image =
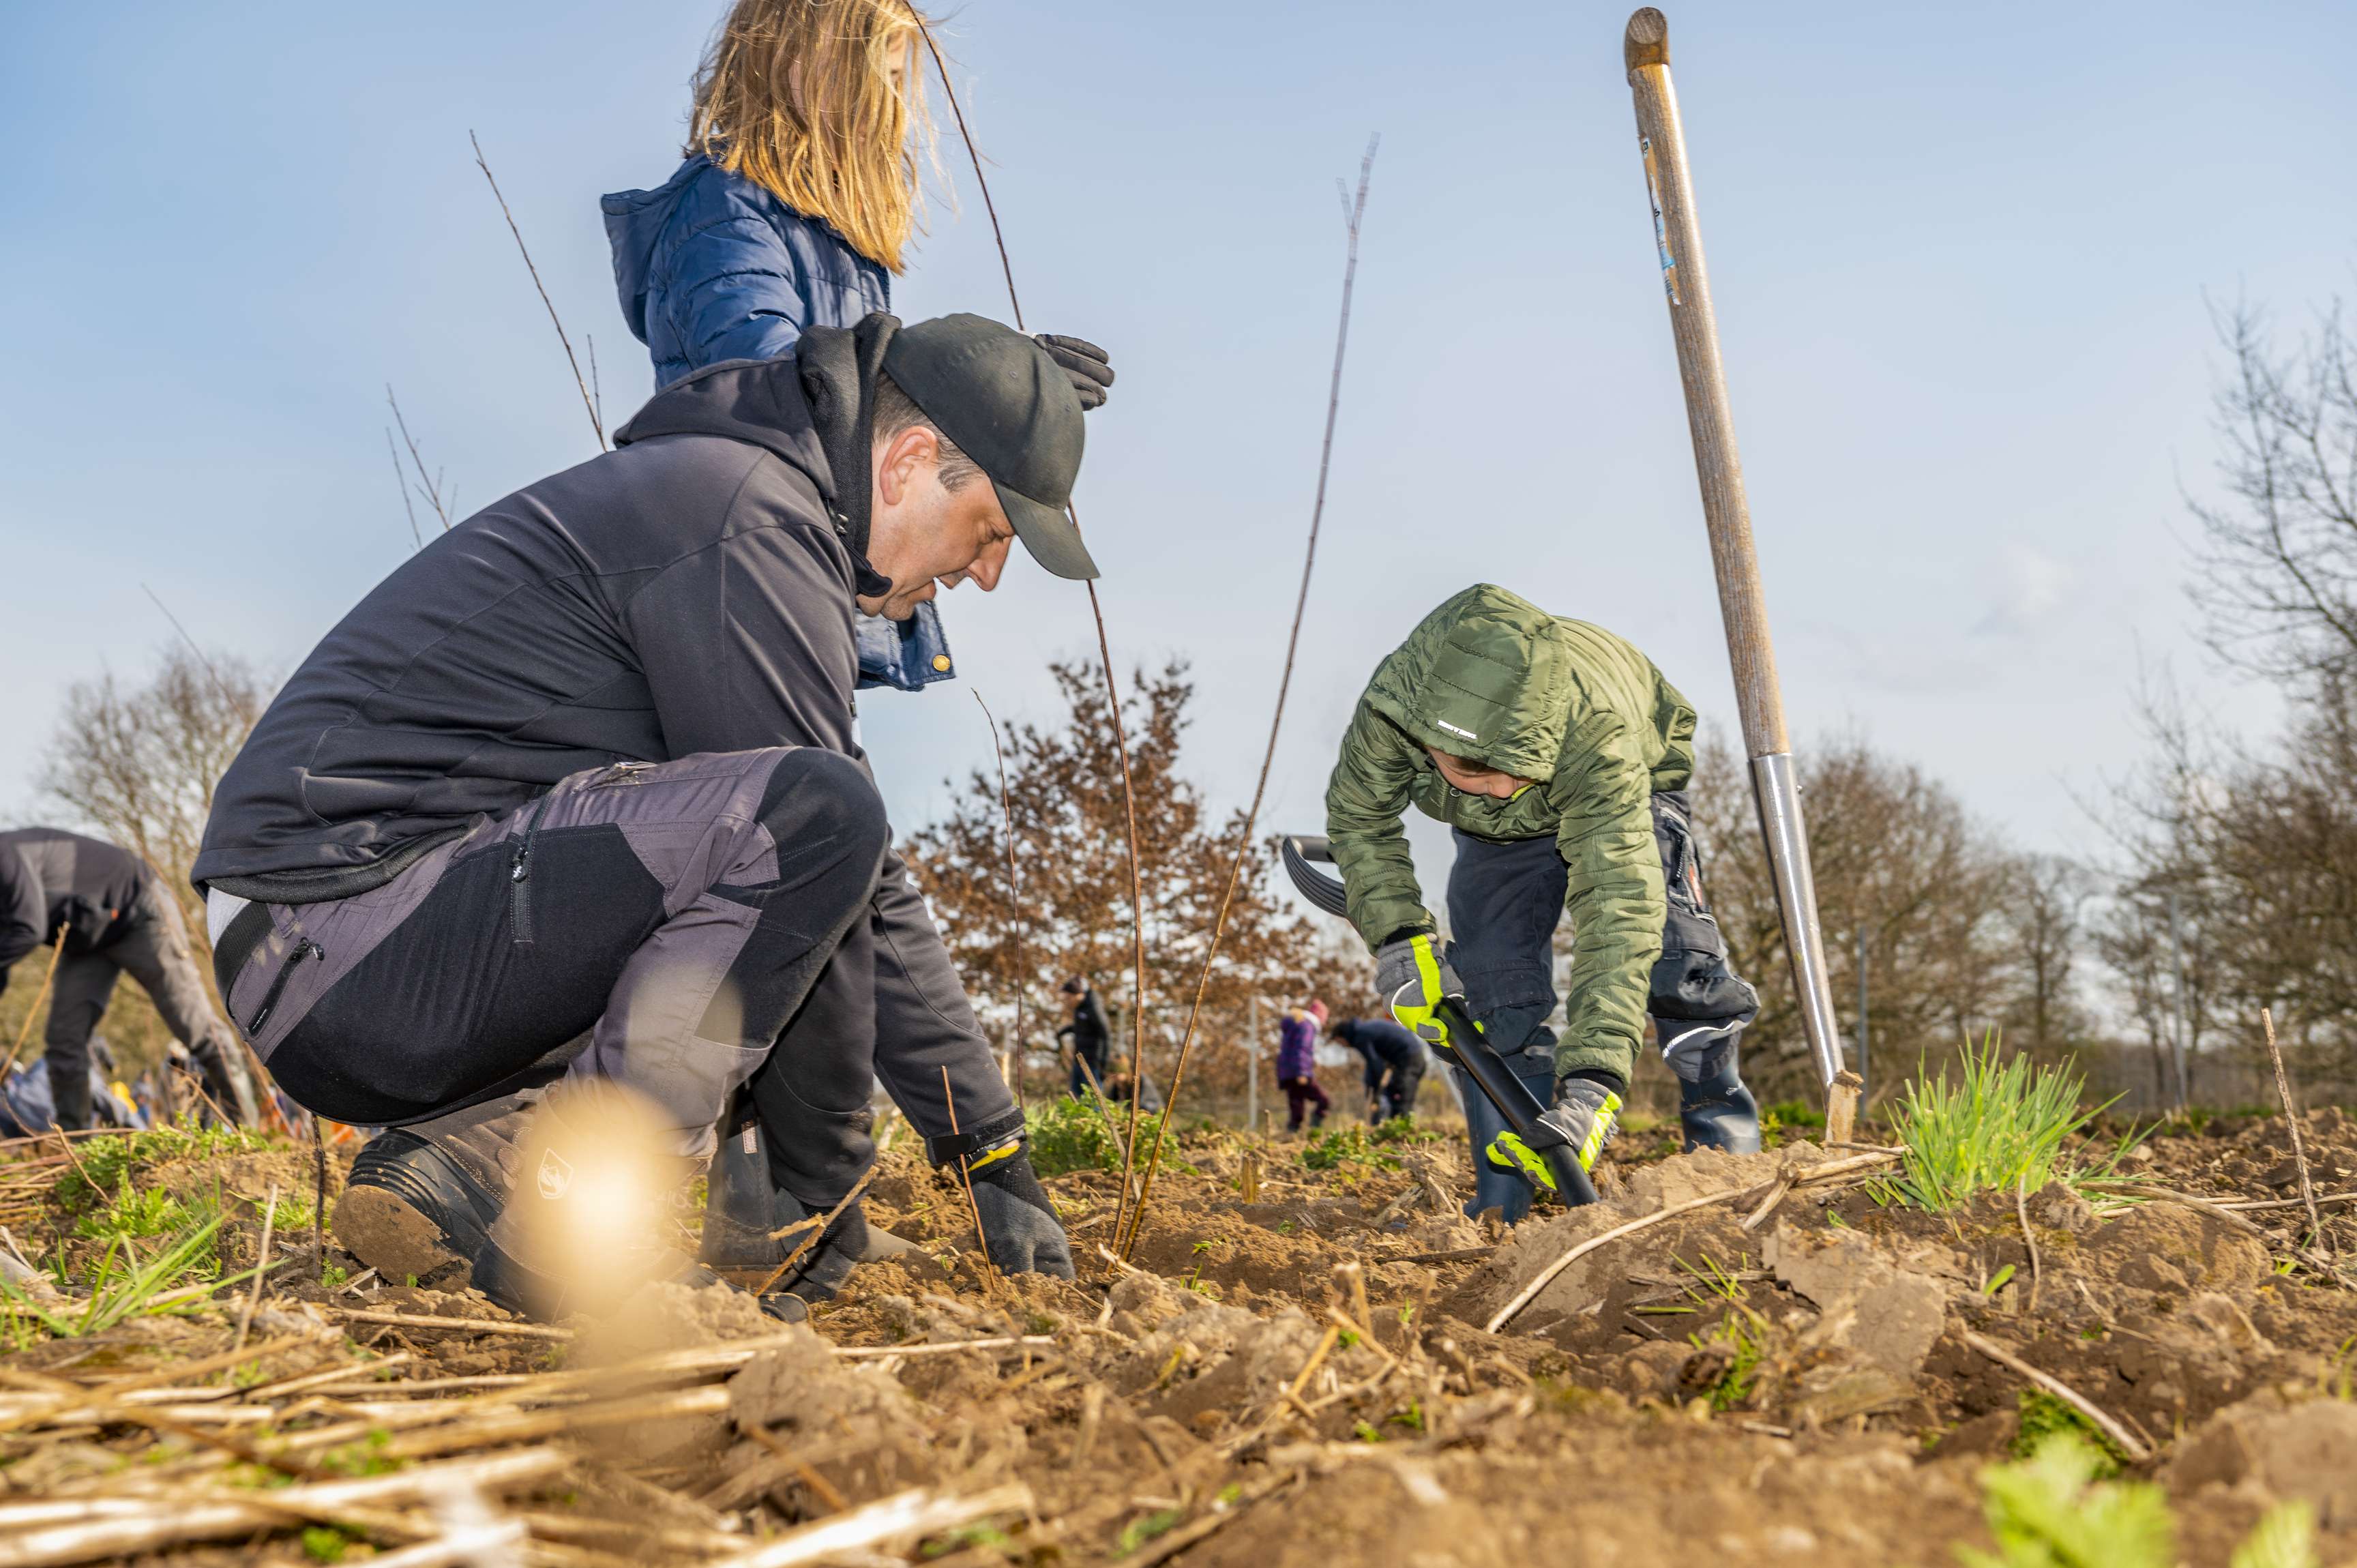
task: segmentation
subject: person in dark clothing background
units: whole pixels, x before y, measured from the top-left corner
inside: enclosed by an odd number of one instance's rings
[[[1359,1018],[1336,1020],[1329,1032],[1333,1037],[1359,1052],[1364,1064],[1364,1079],[1370,1101],[1369,1119],[1372,1124],[1395,1118],[1412,1116],[1426,1065],[1426,1047],[1410,1030],[1388,1019]]]
[[[63,831],[36,828],[0,832],[0,986],[5,986],[8,968],[39,946],[59,943],[45,1036],[45,1054],[59,1126],[76,1131],[91,1124],[91,1040],[125,970],[148,993],[166,1026],[188,1047],[221,1113],[251,1125],[258,1115],[257,1093],[242,1063],[241,1047],[207,995],[178,905],[144,861],[112,843]]]
[[[1076,975],[1060,986],[1060,994],[1072,1001],[1072,1019],[1057,1031],[1057,1039],[1070,1042],[1069,1093],[1079,1100],[1087,1093],[1091,1076],[1101,1091],[1106,1086],[1111,1030],[1088,979]]]

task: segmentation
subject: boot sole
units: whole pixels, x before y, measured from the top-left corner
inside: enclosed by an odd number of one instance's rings
[[[471,1262],[452,1250],[440,1226],[395,1193],[374,1186],[350,1188],[335,1208],[332,1227],[339,1242],[389,1283],[402,1284],[425,1279],[450,1267],[471,1267]]]
[[[465,1277],[482,1251],[501,1204],[443,1151],[414,1134],[397,1129],[380,1136],[364,1149],[354,1163],[348,1188],[337,1207],[332,1224],[340,1242],[389,1283],[424,1282],[447,1272]]]

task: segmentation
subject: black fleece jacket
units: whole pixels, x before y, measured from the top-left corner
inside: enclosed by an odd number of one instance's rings
[[[854,592],[878,594],[890,585],[866,564],[866,507],[843,508],[836,474],[851,475],[864,503],[874,373],[897,321],[879,313],[849,329],[811,328],[792,358],[716,364],[663,390],[616,435],[618,449],[506,497],[439,537],[382,583],[318,645],[279,694],[220,784],[193,878],[199,886],[276,904],[346,897],[381,884],[481,814],[511,811],[573,771],[613,763],[785,745],[824,747],[866,762],[854,739]],[[886,854],[874,900],[878,1075],[939,1156],[1022,1125],[946,950],[897,854]],[[941,1086],[948,1068],[963,1122],[952,1135]]]
[[[515,492],[448,531],[392,574],[323,639],[277,696],[220,784],[192,877],[199,886],[280,904],[345,897],[380,884],[480,814],[506,812],[572,772],[613,763],[780,745],[816,746],[854,757],[855,596],[889,586],[866,565],[866,448],[876,369],[898,321],[879,314],[849,329],[811,328],[794,358],[714,365],[658,393],[616,436],[618,449]],[[845,507],[836,465],[856,476]]]
[[[103,946],[122,933],[140,892],[154,875],[143,860],[113,844],[60,830],[35,828],[0,832],[0,988],[5,988],[7,969],[39,945],[61,939],[69,952],[86,952]]]

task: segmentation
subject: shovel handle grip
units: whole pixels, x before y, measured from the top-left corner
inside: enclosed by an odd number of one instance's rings
[[[1441,1047],[1459,1062],[1512,1131],[1526,1139],[1544,1110],[1528,1088],[1487,1042],[1457,997],[1443,997],[1437,1011],[1449,1032],[1449,1041]],[[1557,1144],[1542,1154],[1555,1177],[1559,1197],[1569,1207],[1597,1202],[1597,1195],[1588,1175],[1567,1144]]]

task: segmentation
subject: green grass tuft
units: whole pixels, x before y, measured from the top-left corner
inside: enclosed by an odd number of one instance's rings
[[[2313,1506],[2303,1499],[2282,1503],[2266,1513],[2232,1556],[2230,1568],[2319,1568],[2319,1560],[2315,1542],[2316,1520]]]
[[[1183,1518],[1182,1510],[1175,1508],[1164,1508],[1132,1520],[1124,1526],[1116,1540],[1116,1555],[1126,1555],[1175,1527]]]
[[[1311,1134],[1300,1156],[1303,1165],[1313,1170],[1338,1170],[1347,1165],[1359,1165],[1394,1171],[1403,1168],[1400,1159],[1379,1145],[1378,1138],[1363,1126],[1349,1124]]]
[[[127,1173],[122,1176],[115,1197],[103,1208],[84,1215],[76,1224],[78,1234],[94,1240],[113,1240],[126,1237],[144,1239],[177,1234],[191,1223],[190,1210],[181,1199],[161,1188],[135,1188]]]
[[[1120,1142],[1111,1128],[1120,1128],[1122,1136],[1127,1136],[1126,1108],[1092,1097],[1084,1101],[1061,1095],[1032,1102],[1026,1112],[1029,1158],[1042,1178],[1090,1169],[1118,1173],[1123,1164]],[[1161,1122],[1160,1112],[1146,1112],[1139,1116],[1137,1134],[1141,1162],[1154,1145]],[[1166,1149],[1165,1163],[1175,1164],[1172,1151]]]
[[[61,1339],[100,1333],[133,1316],[190,1309],[199,1304],[190,1297],[158,1305],[155,1299],[185,1282],[191,1274],[213,1271],[213,1240],[221,1220],[216,1216],[155,1247],[144,1259],[135,1238],[114,1235],[90,1273],[90,1294],[84,1301],[45,1305],[5,1279],[0,1279],[0,1302],[5,1302],[9,1320],[8,1338],[18,1338],[30,1327]]]
[[[2018,1428],[2008,1452],[2018,1460],[2030,1459],[2044,1442],[2059,1434],[2072,1436],[2090,1445],[2094,1466],[2093,1477],[2103,1481],[2118,1476],[2123,1457],[2114,1444],[2074,1408],[2043,1391],[2025,1388],[2018,1397]]]
[[[301,1531],[300,1542],[307,1556],[320,1563],[337,1563],[344,1561],[351,1543],[350,1539],[332,1526],[316,1525],[307,1527]]]
[[[1372,1128],[1371,1134],[1372,1142],[1381,1144],[1410,1144],[1437,1142],[1441,1136],[1439,1133],[1418,1125],[1410,1116],[1400,1116],[1388,1119]]]
[[[2036,1190],[2055,1178],[2072,1184],[2108,1175],[2129,1144],[2125,1143],[2100,1165],[2081,1167],[2066,1160],[2064,1145],[2103,1110],[2079,1111],[2083,1080],[2066,1069],[2036,1066],[2018,1056],[2005,1060],[1992,1031],[1978,1048],[1965,1047],[1955,1081],[1944,1068],[1928,1082],[1920,1074],[1891,1117],[1898,1141],[1907,1147],[1900,1174],[1874,1185],[1877,1198],[1933,1211],[1953,1210],[1979,1192]]]
[[[91,1140],[79,1146],[79,1166],[57,1184],[57,1199],[70,1211],[81,1211],[109,1199],[139,1167],[179,1158],[208,1157],[257,1152],[271,1145],[268,1133],[225,1127],[199,1127],[184,1122],[158,1128]]]
[[[1959,1560],[1971,1568],[2170,1568],[2176,1562],[2173,1519],[2162,1489],[2147,1483],[2103,1481],[2104,1455],[2074,1434],[2055,1432],[2041,1439],[2029,1458],[1983,1471],[1984,1515],[2000,1550],[1995,1554],[1958,1546]]]

